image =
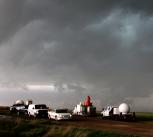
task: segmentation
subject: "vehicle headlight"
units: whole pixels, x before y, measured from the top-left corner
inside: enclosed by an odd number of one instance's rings
[[[35,114],[38,114],[40,112],[36,111]]]
[[[59,117],[62,117],[62,115],[59,115]]]

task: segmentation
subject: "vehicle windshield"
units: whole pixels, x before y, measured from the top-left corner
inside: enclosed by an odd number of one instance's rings
[[[68,110],[66,109],[58,109],[54,112],[59,113],[68,113]]]
[[[24,106],[24,104],[16,104],[12,105],[16,107],[17,106]]]
[[[47,106],[45,105],[35,105],[35,109],[47,109]]]

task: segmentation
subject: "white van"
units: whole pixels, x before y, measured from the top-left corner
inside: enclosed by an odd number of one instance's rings
[[[34,117],[47,117],[48,115],[48,109],[46,105],[44,104],[30,104],[28,107],[28,113],[29,117],[33,116]]]

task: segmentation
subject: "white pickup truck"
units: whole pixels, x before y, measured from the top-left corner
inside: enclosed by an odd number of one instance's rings
[[[102,116],[105,117],[110,117],[111,119],[118,120],[135,120],[135,112],[130,112],[130,107],[127,103],[123,103],[121,104],[117,107],[113,106],[107,106],[106,109],[105,107],[101,113]]]
[[[49,119],[60,120],[68,120],[72,118],[72,116],[68,111],[67,109],[56,109],[52,111],[48,111],[48,117]]]
[[[48,108],[47,107],[45,104],[30,104],[28,108],[28,112],[29,118],[30,116],[37,117],[47,117]]]

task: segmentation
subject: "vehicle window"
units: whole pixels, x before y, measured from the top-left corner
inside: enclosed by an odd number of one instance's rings
[[[45,105],[35,105],[35,109],[47,109],[47,106]]]
[[[69,111],[66,109],[60,109],[56,110],[56,113],[67,113]]]
[[[108,109],[110,111],[112,109],[111,105]]]
[[[16,107],[17,106],[25,106],[22,104],[16,104],[12,105]]]

